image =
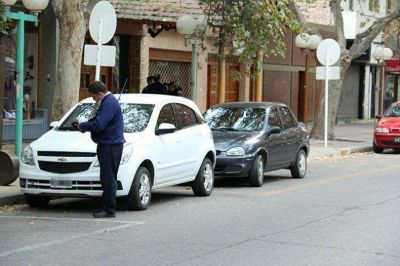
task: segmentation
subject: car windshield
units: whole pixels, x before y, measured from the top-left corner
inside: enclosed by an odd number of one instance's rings
[[[147,126],[154,107],[154,105],[146,104],[132,104],[120,103],[121,107],[123,116],[124,124],[124,132],[128,133],[139,132],[143,131]],[[68,130],[72,131],[77,130],[72,127],[72,122],[76,121],[81,122],[85,122],[94,117],[98,107],[98,105],[94,103],[86,103],[82,104],[79,104],[67,118],[60,126],[57,130]]]
[[[216,107],[208,110],[204,116],[205,120],[209,126],[212,130],[231,131],[260,131],[264,128],[265,118],[265,108],[241,107]]]
[[[396,104],[394,105],[393,105],[388,109],[384,115],[384,117],[400,117],[400,104]]]

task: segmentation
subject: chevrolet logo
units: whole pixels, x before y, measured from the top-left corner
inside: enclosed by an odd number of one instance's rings
[[[57,159],[59,162],[67,162],[68,160],[68,159],[64,157],[61,157]]]

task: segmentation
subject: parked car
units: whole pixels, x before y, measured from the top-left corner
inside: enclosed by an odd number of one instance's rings
[[[299,123],[291,111],[286,105],[279,103],[266,103],[240,102],[238,103],[228,103],[216,105],[212,107],[205,113],[204,118],[212,130],[217,154],[217,159],[216,166],[214,170],[216,176],[248,176],[250,185],[256,187],[263,186],[264,172],[282,169],[290,169],[291,173],[294,178],[301,178],[305,177],[307,169],[307,156],[309,153],[309,135],[303,123]]]
[[[183,183],[190,182],[194,193],[199,196],[207,196],[211,194],[214,184],[215,150],[211,131],[205,122],[197,106],[190,100],[180,97],[157,95],[123,94],[120,98],[124,121],[124,134],[126,140],[118,173],[117,197],[125,197],[127,205],[130,209],[144,210],[149,206],[151,199],[151,191],[158,188]],[[20,185],[28,204],[32,206],[42,206],[48,204],[52,196],[78,197],[82,196],[95,197],[101,196],[102,192],[99,176],[99,165],[96,154],[96,144],[91,141],[90,133],[81,133],[71,126],[73,121],[85,121],[94,115],[97,106],[90,97],[76,104],[59,122],[53,123],[54,128],[32,143],[24,150],[20,167]]]
[[[374,136],[373,141],[373,149],[375,153],[382,153],[386,149],[400,149],[400,102],[392,103],[382,116],[376,116],[377,120],[375,124]]]

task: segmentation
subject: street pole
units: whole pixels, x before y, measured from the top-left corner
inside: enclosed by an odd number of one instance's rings
[[[225,58],[225,54],[224,43],[221,41],[219,44],[219,49],[218,54],[219,52],[218,63],[218,99],[217,103],[220,104],[225,102],[225,78],[226,80],[225,71],[225,67],[226,63]]]
[[[304,121],[303,121],[307,129],[307,106],[308,102],[307,95],[308,86],[309,68],[309,49],[306,48],[305,51],[306,56],[305,57],[305,75],[304,96],[304,104],[303,111]]]
[[[197,82],[197,66],[198,62],[197,49],[197,40],[195,39],[191,39],[192,49],[192,54],[191,73],[191,98],[195,103],[196,98]]]
[[[328,76],[329,65],[327,63],[326,67],[325,78],[325,112],[324,135],[324,147],[327,148],[328,138],[328,79],[329,81]],[[329,62],[329,53],[327,49],[326,58],[326,62]]]
[[[379,92],[378,115],[381,115],[383,112],[383,98],[384,74],[384,66],[382,61],[379,62],[380,66],[380,75],[379,88]]]
[[[6,11],[6,18],[18,21],[17,22],[17,45],[16,62],[17,60],[16,71],[17,82],[16,89],[16,108],[15,131],[15,153],[19,159],[21,159],[22,145],[23,114],[23,100],[24,78],[24,29],[25,21],[36,22],[37,24],[38,20],[37,16],[26,14],[22,12],[18,12],[18,13]]]
[[[101,61],[100,63],[101,57],[102,40],[103,30],[103,20],[100,19],[99,22],[99,31],[98,36],[97,55],[96,66],[95,79],[96,81],[100,81],[100,69]]]

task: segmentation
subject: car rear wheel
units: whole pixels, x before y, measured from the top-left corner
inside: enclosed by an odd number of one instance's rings
[[[42,207],[47,206],[51,199],[51,197],[49,196],[34,195],[30,194],[25,194],[24,196],[27,204],[32,207]]]
[[[213,189],[214,185],[214,178],[213,165],[210,159],[206,157],[203,161],[194,181],[193,181],[191,185],[193,191],[196,196],[209,196],[211,193]]]
[[[249,180],[250,185],[253,187],[260,187],[263,185],[264,179],[264,163],[262,155],[257,155],[254,161],[253,160],[253,165],[250,171]]]
[[[373,149],[374,153],[383,153],[383,151],[384,149],[377,146],[375,145],[377,144],[373,143]]]
[[[128,196],[126,198],[126,202],[128,209],[135,210],[145,210],[149,207],[151,200],[151,175],[146,167],[141,166],[136,173],[129,192]]]
[[[306,154],[304,150],[300,150],[297,155],[295,163],[290,169],[292,177],[295,178],[304,178],[306,174],[307,168],[307,158]]]

